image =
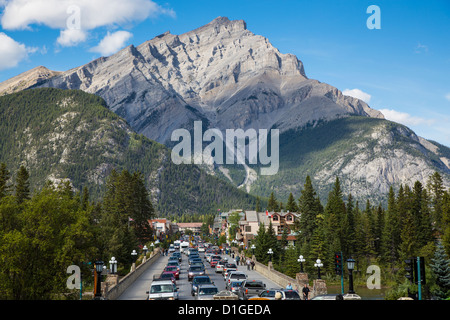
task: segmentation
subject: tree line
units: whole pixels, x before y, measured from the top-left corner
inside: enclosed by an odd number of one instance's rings
[[[270,247],[274,253],[272,257],[275,268],[293,277],[301,269],[297,260],[300,254],[306,258],[305,266],[307,273],[318,274],[313,262],[320,258],[323,263],[323,269],[332,279],[335,272],[334,256],[336,252],[342,252],[345,259],[352,257],[357,261],[356,274],[364,278],[367,266],[374,264],[381,266],[383,280],[396,290],[400,287],[404,289],[408,287],[405,275],[405,260],[411,257],[424,256],[429,278],[429,294],[439,289],[444,292],[443,296],[450,297],[450,230],[450,192],[444,188],[441,175],[436,172],[429,179],[426,186],[416,180],[413,186],[401,185],[396,193],[391,186],[388,196],[388,204],[386,209],[381,204],[375,205],[367,201],[362,205],[349,194],[345,201],[340,181],[337,176],[332,190],[329,194],[326,205],[322,204],[312,184],[311,177],[307,177],[299,198],[296,201],[291,192],[286,205],[277,201],[273,191],[269,198],[267,210],[276,211],[282,209],[300,213],[300,217],[296,221],[292,231],[298,236],[295,246],[287,246],[287,229],[283,229],[282,240],[278,242],[271,223],[268,227],[261,225],[253,242],[256,246],[255,253],[257,260],[267,264],[269,258],[267,252]],[[442,268],[447,270],[444,289],[435,287],[439,281],[435,271],[437,267],[436,254],[440,250]]]
[[[68,294],[66,282],[69,275],[65,272],[70,265],[77,265],[81,268],[84,285],[92,285],[93,278],[92,273],[94,262],[99,259],[104,261],[106,265],[113,255],[118,262],[119,272],[127,274],[133,260],[132,251],[153,240],[153,233],[146,221],[154,216],[154,210],[140,173],[130,173],[125,170],[120,172],[112,171],[107,181],[106,192],[102,201],[94,202],[89,200],[89,193],[85,187],[80,191],[75,191],[69,181],[64,181],[56,185],[48,180],[40,190],[31,192],[28,171],[23,165],[16,173],[15,182],[11,184],[11,175],[4,162],[0,166],[0,266],[0,299],[12,299],[16,300],[77,298],[77,293]]]

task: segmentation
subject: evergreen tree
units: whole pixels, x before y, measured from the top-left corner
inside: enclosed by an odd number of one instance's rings
[[[290,192],[288,199],[286,207],[286,210],[290,212],[296,212],[298,211],[298,207],[294,198],[293,194],[291,193]]]
[[[25,201],[26,200],[30,199],[29,177],[29,174],[26,168],[22,165],[19,169],[17,173],[16,183],[15,188],[15,194],[16,200],[19,204]]]
[[[433,293],[437,298],[442,300],[446,299],[450,297],[450,261],[447,256],[443,247],[442,243],[438,242],[434,256],[431,260],[433,264],[430,264],[433,274],[435,278],[436,287]]]
[[[256,200],[255,211],[257,212],[261,212],[261,201],[259,196],[257,196]]]
[[[441,175],[436,171],[429,179],[427,184],[427,188],[431,197],[431,203],[433,210],[431,215],[431,219],[435,224],[437,229],[441,231],[441,223],[443,211],[443,197],[445,189],[444,188],[443,181]]]
[[[275,197],[274,192],[272,192],[270,196],[268,201],[268,205],[267,210],[270,212],[275,211],[275,212],[279,211],[279,205],[277,201],[276,196]]]
[[[312,185],[311,178],[307,175],[305,182],[303,189],[302,189],[300,198],[298,200],[299,204],[298,206],[298,210],[301,215],[298,221],[296,229],[301,232],[301,242],[306,243],[311,241],[315,230],[317,226],[317,216],[323,213],[323,209]]]
[[[442,206],[442,243],[447,253],[447,255],[450,255],[450,193],[446,191],[443,195]]]
[[[392,266],[398,259],[398,251],[401,239],[400,236],[400,225],[398,217],[396,200],[395,197],[395,193],[391,185],[389,192],[388,201],[388,205],[386,213],[386,222],[383,231],[382,243],[383,249],[383,261],[390,262]]]
[[[1,163],[0,166],[0,200],[4,197],[8,195],[10,190],[10,185],[9,187],[8,182],[10,178],[10,173],[7,169],[7,167],[5,163]]]

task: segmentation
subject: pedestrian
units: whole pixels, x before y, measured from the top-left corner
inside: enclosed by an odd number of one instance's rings
[[[240,259],[239,255],[237,255],[235,261],[236,259],[236,264],[239,265],[239,261]]]
[[[251,269],[254,270],[255,263],[252,259],[251,262]]]
[[[286,290],[292,290],[293,289],[291,283],[289,282],[286,287]]]
[[[303,298],[304,300],[308,300],[308,297],[310,290],[307,285],[308,284],[305,284],[303,289],[302,290],[303,294]]]
[[[250,270],[250,259],[247,259],[247,263],[246,261],[247,266],[247,270]]]

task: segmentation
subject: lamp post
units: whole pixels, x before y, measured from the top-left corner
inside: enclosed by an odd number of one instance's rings
[[[256,247],[253,243],[251,246],[252,252],[252,256],[254,256],[254,251]]]
[[[353,286],[353,272],[355,264],[355,260],[351,258],[350,257],[347,261],[347,266],[349,273],[349,289],[348,293],[351,294],[355,294]]]
[[[104,261],[99,260],[95,262],[95,267],[96,271],[94,279],[95,287],[95,292],[94,299],[98,300],[99,299],[100,299],[102,295],[101,290],[101,274],[103,270]]]
[[[303,262],[305,262],[305,260],[303,256],[301,255],[300,255],[298,260],[297,260],[300,264],[300,272],[302,273],[304,272],[303,267]]]
[[[117,271],[117,260],[114,258],[116,257],[112,257],[110,261],[109,260],[110,265],[110,269],[112,274],[115,274]]]
[[[318,268],[318,279],[321,279],[320,268],[324,266],[323,265],[320,259],[317,259],[315,264],[313,265]]]
[[[273,252],[271,248],[270,247],[267,253],[269,256],[269,262],[273,261],[272,260],[272,256],[274,252]]]
[[[132,271],[136,270],[135,269],[135,263],[137,258],[137,254],[136,250],[133,250],[131,254],[132,256]]]

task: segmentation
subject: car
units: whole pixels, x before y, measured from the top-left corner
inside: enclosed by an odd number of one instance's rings
[[[250,280],[246,279],[242,284],[237,293],[240,300],[247,300],[249,296],[253,296],[258,294],[266,288],[266,285],[260,280]]]
[[[202,276],[194,276],[192,280],[191,287],[191,294],[193,297],[196,293],[196,292],[198,285],[203,284],[214,284],[211,280],[209,276],[204,275]]]
[[[181,253],[177,251],[178,252],[174,252],[172,255],[173,257],[177,257],[179,262],[180,262],[182,261],[182,257]]]
[[[231,271],[226,279],[226,286],[228,290],[231,281],[241,280],[245,280],[247,279],[247,275],[245,273],[237,271]]]
[[[177,266],[166,266],[163,272],[166,273],[172,273],[177,281],[179,278],[179,271]]]
[[[207,259],[208,262],[210,262],[214,259],[218,260],[218,261],[222,260],[222,257],[220,255],[214,254],[212,255],[210,255]]]
[[[242,286],[243,280],[240,280],[236,281],[231,281],[229,287],[228,285],[228,290],[237,295],[238,293],[239,288]]]
[[[163,279],[172,281],[176,286],[176,279],[173,273],[171,272],[165,272],[163,271],[158,278],[159,279]]]
[[[324,295],[319,295],[315,296],[309,300],[341,300],[339,299],[343,296],[339,294],[322,294]]]
[[[168,262],[166,266],[173,266],[177,267],[177,270],[180,271],[181,267],[179,263],[175,261],[172,261]]]
[[[225,278],[226,276],[228,271],[237,271],[237,265],[234,263],[226,263],[223,268],[223,273]]]
[[[217,264],[220,260],[218,259],[212,259],[210,262],[210,264],[211,268],[215,268]]]
[[[147,300],[178,300],[178,291],[176,285],[172,283],[173,282],[169,280],[160,279],[156,280],[152,280],[149,291],[146,291],[147,296]]]
[[[197,287],[197,290],[195,296],[195,300],[213,300],[213,296],[218,293],[218,289],[215,285],[209,284],[202,284]]]
[[[168,262],[174,261],[179,262],[179,258],[175,256],[170,256],[168,260]]]
[[[200,266],[193,266],[188,269],[188,281],[190,281],[194,278],[193,277],[200,275],[205,275],[205,269]]]
[[[199,252],[205,252],[205,247],[204,246],[200,246],[198,249]]]
[[[222,273],[223,271],[223,269],[226,263],[225,260],[220,260],[222,261],[217,262],[215,269],[215,272],[218,273]]]
[[[281,293],[281,300],[301,300],[300,296],[296,290],[278,289],[268,289],[270,290],[265,290],[261,291],[258,295],[249,297],[248,300],[275,300],[275,296],[277,292]]]

